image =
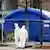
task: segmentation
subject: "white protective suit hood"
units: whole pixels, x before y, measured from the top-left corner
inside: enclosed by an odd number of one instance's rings
[[[25,29],[25,25],[23,25],[21,29]]]
[[[15,30],[19,30],[20,29],[18,25],[18,23],[16,23],[14,24]]]
[[[15,28],[18,28],[18,24],[16,23],[14,24]]]

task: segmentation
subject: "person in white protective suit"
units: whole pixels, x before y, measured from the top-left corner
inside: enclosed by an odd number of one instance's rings
[[[25,30],[25,26],[24,24],[20,30],[20,36],[19,34],[20,39],[19,46],[20,48],[24,48],[25,47],[26,41],[28,38],[28,33],[26,29]]]
[[[14,35],[16,47],[18,48],[19,40],[19,31],[20,29],[17,23],[15,23],[14,26],[15,26]]]

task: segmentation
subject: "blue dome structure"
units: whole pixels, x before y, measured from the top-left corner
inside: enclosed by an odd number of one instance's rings
[[[26,23],[29,22],[28,26],[29,25],[29,30],[28,30],[29,32],[28,32],[29,40],[31,40],[31,41],[39,41],[40,40],[40,32],[41,30],[40,29],[41,26],[40,25],[41,23],[40,22],[35,22],[35,21],[41,21],[41,20],[50,20],[50,18],[48,17],[46,15],[42,13],[42,17],[40,11],[32,8],[27,8],[27,12],[25,11],[25,8],[20,8],[13,11],[7,16],[4,19],[5,20],[5,23],[4,23],[4,31],[6,33],[14,32],[14,24],[15,22],[19,24],[19,27],[21,27],[24,24]],[[45,36],[43,40],[46,40],[46,41],[50,39],[46,39],[46,37]],[[49,30],[47,33],[50,32]],[[42,26],[43,28],[44,26]],[[45,30],[43,32],[45,32]],[[44,28],[47,29],[47,28]],[[26,21],[26,22],[25,21]],[[44,24],[43,25],[44,25]]]

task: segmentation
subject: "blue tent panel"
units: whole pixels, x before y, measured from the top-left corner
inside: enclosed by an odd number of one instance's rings
[[[31,40],[38,41],[40,37],[40,30],[41,32],[40,27],[40,22],[36,22],[30,21],[29,24],[29,40],[33,41]],[[36,26],[37,26],[37,27],[36,28]]]
[[[46,41],[50,42],[50,23],[43,23],[43,30],[42,29],[43,33],[43,37],[44,41]],[[48,25],[49,26],[45,26],[44,28],[44,25]]]

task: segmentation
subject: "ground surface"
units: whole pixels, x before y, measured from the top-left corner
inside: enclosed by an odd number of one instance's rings
[[[33,47],[27,47],[24,49],[16,49],[16,47],[14,43],[12,41],[11,43],[9,42],[7,43],[3,43],[7,46],[0,46],[0,50],[50,50],[50,49],[33,49]],[[50,44],[50,43],[44,43],[46,44]],[[31,43],[33,44],[32,41]]]
[[[0,47],[0,50],[50,50],[50,49],[33,49],[29,48],[23,49],[16,49],[12,47]]]

